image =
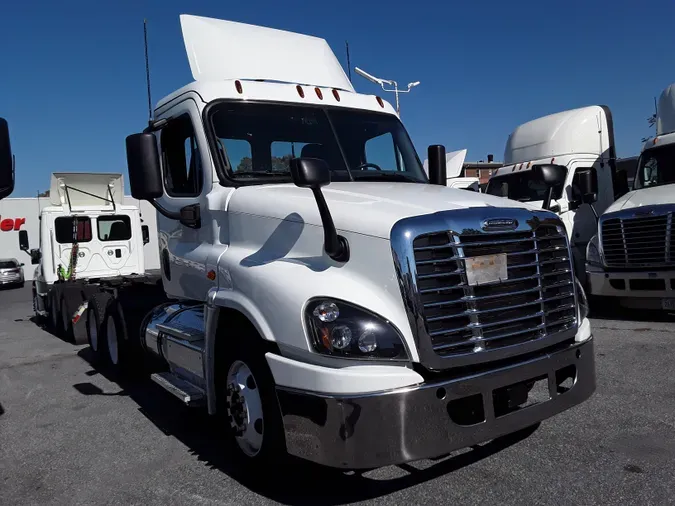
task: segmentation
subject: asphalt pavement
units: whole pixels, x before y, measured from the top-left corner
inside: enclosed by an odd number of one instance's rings
[[[547,421],[532,433],[494,441],[435,462],[426,461],[374,470],[362,475],[345,475],[296,460],[279,475],[240,472],[229,465],[226,453],[213,439],[219,428],[204,412],[190,410],[148,380],[122,384],[90,366],[88,348],[67,343],[42,330],[33,320],[29,287],[0,291],[0,504],[23,505],[51,504],[228,505],[293,504],[304,505],[376,504],[397,505],[442,504],[675,504],[675,474],[675,318],[645,313],[627,313],[621,309],[592,321],[596,343],[597,391],[589,401]]]

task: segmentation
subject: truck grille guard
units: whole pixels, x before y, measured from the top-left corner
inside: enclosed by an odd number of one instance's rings
[[[502,208],[481,208],[449,211],[403,219],[394,225],[391,234],[393,256],[404,303],[423,366],[431,370],[444,370],[457,367],[484,366],[489,363],[539,351],[575,337],[579,323],[578,319],[576,285],[571,251],[563,223],[549,212]],[[506,253],[508,279],[476,285],[469,283],[466,266],[466,258]]]
[[[675,268],[675,213],[675,205],[652,205],[635,209],[623,210],[602,216],[598,227],[603,263],[609,268],[640,270],[658,268]]]

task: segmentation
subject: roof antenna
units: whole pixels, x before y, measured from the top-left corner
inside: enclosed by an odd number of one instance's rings
[[[147,29],[147,19],[144,19],[144,44],[145,54],[146,76],[147,89],[148,101],[148,108],[149,118],[148,122],[150,126],[153,120],[153,116],[151,96],[150,75],[149,62],[148,52]]]
[[[350,55],[348,41],[345,41],[346,47],[346,57],[347,63],[348,77],[351,84],[352,81],[351,72]]]

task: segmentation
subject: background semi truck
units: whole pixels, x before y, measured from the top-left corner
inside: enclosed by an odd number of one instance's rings
[[[260,27],[193,16],[180,16],[184,39],[194,81],[159,101],[146,131],[128,136],[126,143],[132,196],[150,201],[157,208],[162,282],[124,280],[104,285],[89,300],[86,319],[94,358],[121,373],[139,371],[147,356],[154,358],[152,379],[188,406],[202,406],[223,421],[218,425],[240,465],[278,464],[276,458],[287,453],[336,468],[368,468],[436,456],[532,426],[587,399],[595,389],[593,341],[584,296],[575,275],[563,223],[555,214],[518,202],[445,187],[445,151],[439,146],[430,147],[428,179],[407,133],[391,105],[376,96],[357,94],[324,39]],[[555,167],[541,167],[550,185],[558,184],[563,174]],[[529,392],[536,386],[546,393],[535,403]]]
[[[4,118],[0,118],[0,199],[4,198],[10,195],[14,188],[15,179],[14,176],[14,159],[11,148],[8,123]]]
[[[555,187],[549,208],[560,216],[565,226],[573,252],[577,271],[583,277],[586,249],[597,228],[597,216],[603,212],[620,196],[628,192],[626,172],[617,170],[612,116],[609,108],[605,106],[590,106],[557,113],[535,119],[519,126],[509,135],[504,152],[504,166],[498,169],[490,179],[485,192],[491,194],[541,206],[549,189],[538,172],[532,169],[538,164],[557,164],[567,169],[564,181]],[[586,183],[589,170],[595,182],[593,189],[581,188],[582,179]],[[595,198],[589,199],[584,195],[589,192],[595,192]]]
[[[632,191],[624,195],[606,209],[600,218],[597,235],[592,238],[587,249],[586,275],[590,294],[608,301],[617,301],[622,305],[637,308],[675,310],[675,83],[661,92],[657,107],[657,135],[645,142],[638,162]]]
[[[78,343],[86,342],[87,334],[82,317],[90,296],[99,290],[100,284],[125,278],[143,276],[145,272],[143,247],[150,237],[148,227],[141,224],[139,206],[123,204],[124,195],[122,175],[115,173],[52,173],[50,188],[50,205],[40,209],[38,248],[30,249],[27,230],[19,231],[20,248],[30,255],[32,263],[36,265],[33,282],[33,298],[36,315],[47,320],[51,330]]]

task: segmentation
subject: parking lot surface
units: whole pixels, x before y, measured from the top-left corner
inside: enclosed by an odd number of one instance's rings
[[[29,287],[0,291],[0,504],[194,504],[198,505],[321,504],[367,504],[406,505],[429,504],[665,504],[675,502],[675,370],[674,364],[675,318],[615,312],[631,320],[618,320],[616,315],[593,320],[598,386],[591,400],[546,422],[531,434],[494,441],[435,462],[426,461],[371,471],[362,476],[341,474],[295,460],[283,474],[243,474],[228,465],[227,455],[213,439],[219,428],[202,412],[189,410],[149,380],[122,383],[90,366],[88,348],[67,343],[42,330],[33,320]]]

